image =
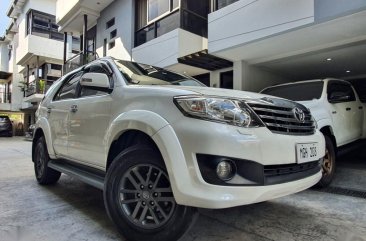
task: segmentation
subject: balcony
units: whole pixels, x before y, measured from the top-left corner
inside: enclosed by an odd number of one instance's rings
[[[19,39],[19,45],[16,50],[16,54],[17,58],[16,61],[17,65],[24,65],[28,64],[35,56],[39,56],[47,62],[62,62],[63,58],[63,42],[58,40],[44,37],[37,36],[35,35],[29,34],[23,39]]]
[[[52,84],[54,82],[50,82],[46,81],[46,83],[44,87],[42,89],[40,85],[35,83],[35,82],[30,83],[27,89],[25,90],[24,95],[23,102],[37,102],[37,103],[41,102],[44,96],[44,95]]]
[[[85,55],[82,53],[76,55],[66,61],[63,66],[63,73],[66,74],[88,63],[97,59],[98,58],[98,54],[93,52],[88,52]]]
[[[100,12],[111,3],[114,1],[112,0],[97,1],[77,0],[57,0],[56,5],[56,23],[60,26],[59,29],[60,32],[71,32],[78,33],[82,32],[83,26],[83,16],[85,13],[88,17],[88,28],[89,28],[95,25],[97,20],[100,16]]]

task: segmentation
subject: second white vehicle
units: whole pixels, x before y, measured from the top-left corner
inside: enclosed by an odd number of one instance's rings
[[[337,150],[341,147],[366,137],[366,106],[361,101],[353,87],[349,82],[343,80],[327,78],[329,79],[321,79],[296,82],[269,87],[261,91],[262,93],[292,100],[300,103],[309,108],[317,123],[319,130],[324,134],[326,141],[326,155],[323,164],[323,176],[318,185],[324,187],[331,183],[335,171]]]
[[[321,163],[325,153],[325,143],[323,135],[317,130],[309,111],[303,105],[287,100],[248,92],[209,88],[192,78],[153,66],[108,58],[102,58],[65,75],[50,88],[39,107],[33,142],[33,157],[36,179],[42,185],[56,183],[63,172],[103,190],[106,210],[120,232],[130,241],[171,241],[179,239],[193,223],[197,213],[196,208],[225,208],[265,201],[304,190],[316,184],[321,177]]]

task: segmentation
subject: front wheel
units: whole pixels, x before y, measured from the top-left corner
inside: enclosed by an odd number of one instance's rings
[[[44,137],[42,137],[37,140],[33,157],[35,174],[37,180],[39,184],[43,185],[47,185],[56,183],[59,179],[61,175],[61,173],[48,167],[49,157],[46,144]]]
[[[333,178],[335,173],[336,163],[336,157],[335,148],[333,143],[330,137],[326,136],[323,137],[325,137],[326,145],[325,155],[323,160],[322,167],[322,177],[321,179],[317,185],[317,187],[321,187],[321,188],[329,186]]]
[[[178,240],[189,228],[194,222],[197,216],[197,212],[196,208],[179,205],[175,201],[171,187],[170,181],[162,158],[158,152],[148,147],[142,146],[134,146],[124,151],[115,158],[107,173],[105,185],[104,196],[105,206],[110,217],[115,224],[122,235],[130,241],[169,241]]]

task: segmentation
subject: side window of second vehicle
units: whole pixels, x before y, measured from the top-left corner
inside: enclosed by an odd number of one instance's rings
[[[82,74],[82,72],[77,72],[79,73],[74,74],[61,88],[58,92],[54,99],[55,101],[59,100],[72,99],[77,97],[77,90],[80,78]]]
[[[335,97],[344,97],[340,102],[348,102],[355,101],[355,95],[351,85],[344,83],[329,83],[327,92],[328,94],[328,99],[331,99]]]

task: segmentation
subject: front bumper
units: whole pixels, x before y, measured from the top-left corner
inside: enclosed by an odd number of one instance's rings
[[[296,163],[295,147],[297,143],[319,143],[320,148],[318,157],[322,158],[325,154],[325,143],[323,135],[318,131],[313,135],[305,136],[300,136],[276,134],[264,127],[258,128],[243,128],[217,123],[187,118],[183,118],[169,126],[164,127],[152,137],[159,147],[164,159],[171,180],[173,192],[176,200],[179,204],[205,208],[225,208],[259,202],[287,195],[307,189],[317,183],[321,177],[321,171],[311,173],[296,180],[286,181],[282,183],[270,185],[240,186],[231,186],[215,185],[207,183],[202,176],[198,165],[197,154],[202,154],[228,157],[253,161],[264,166],[292,164]]]

